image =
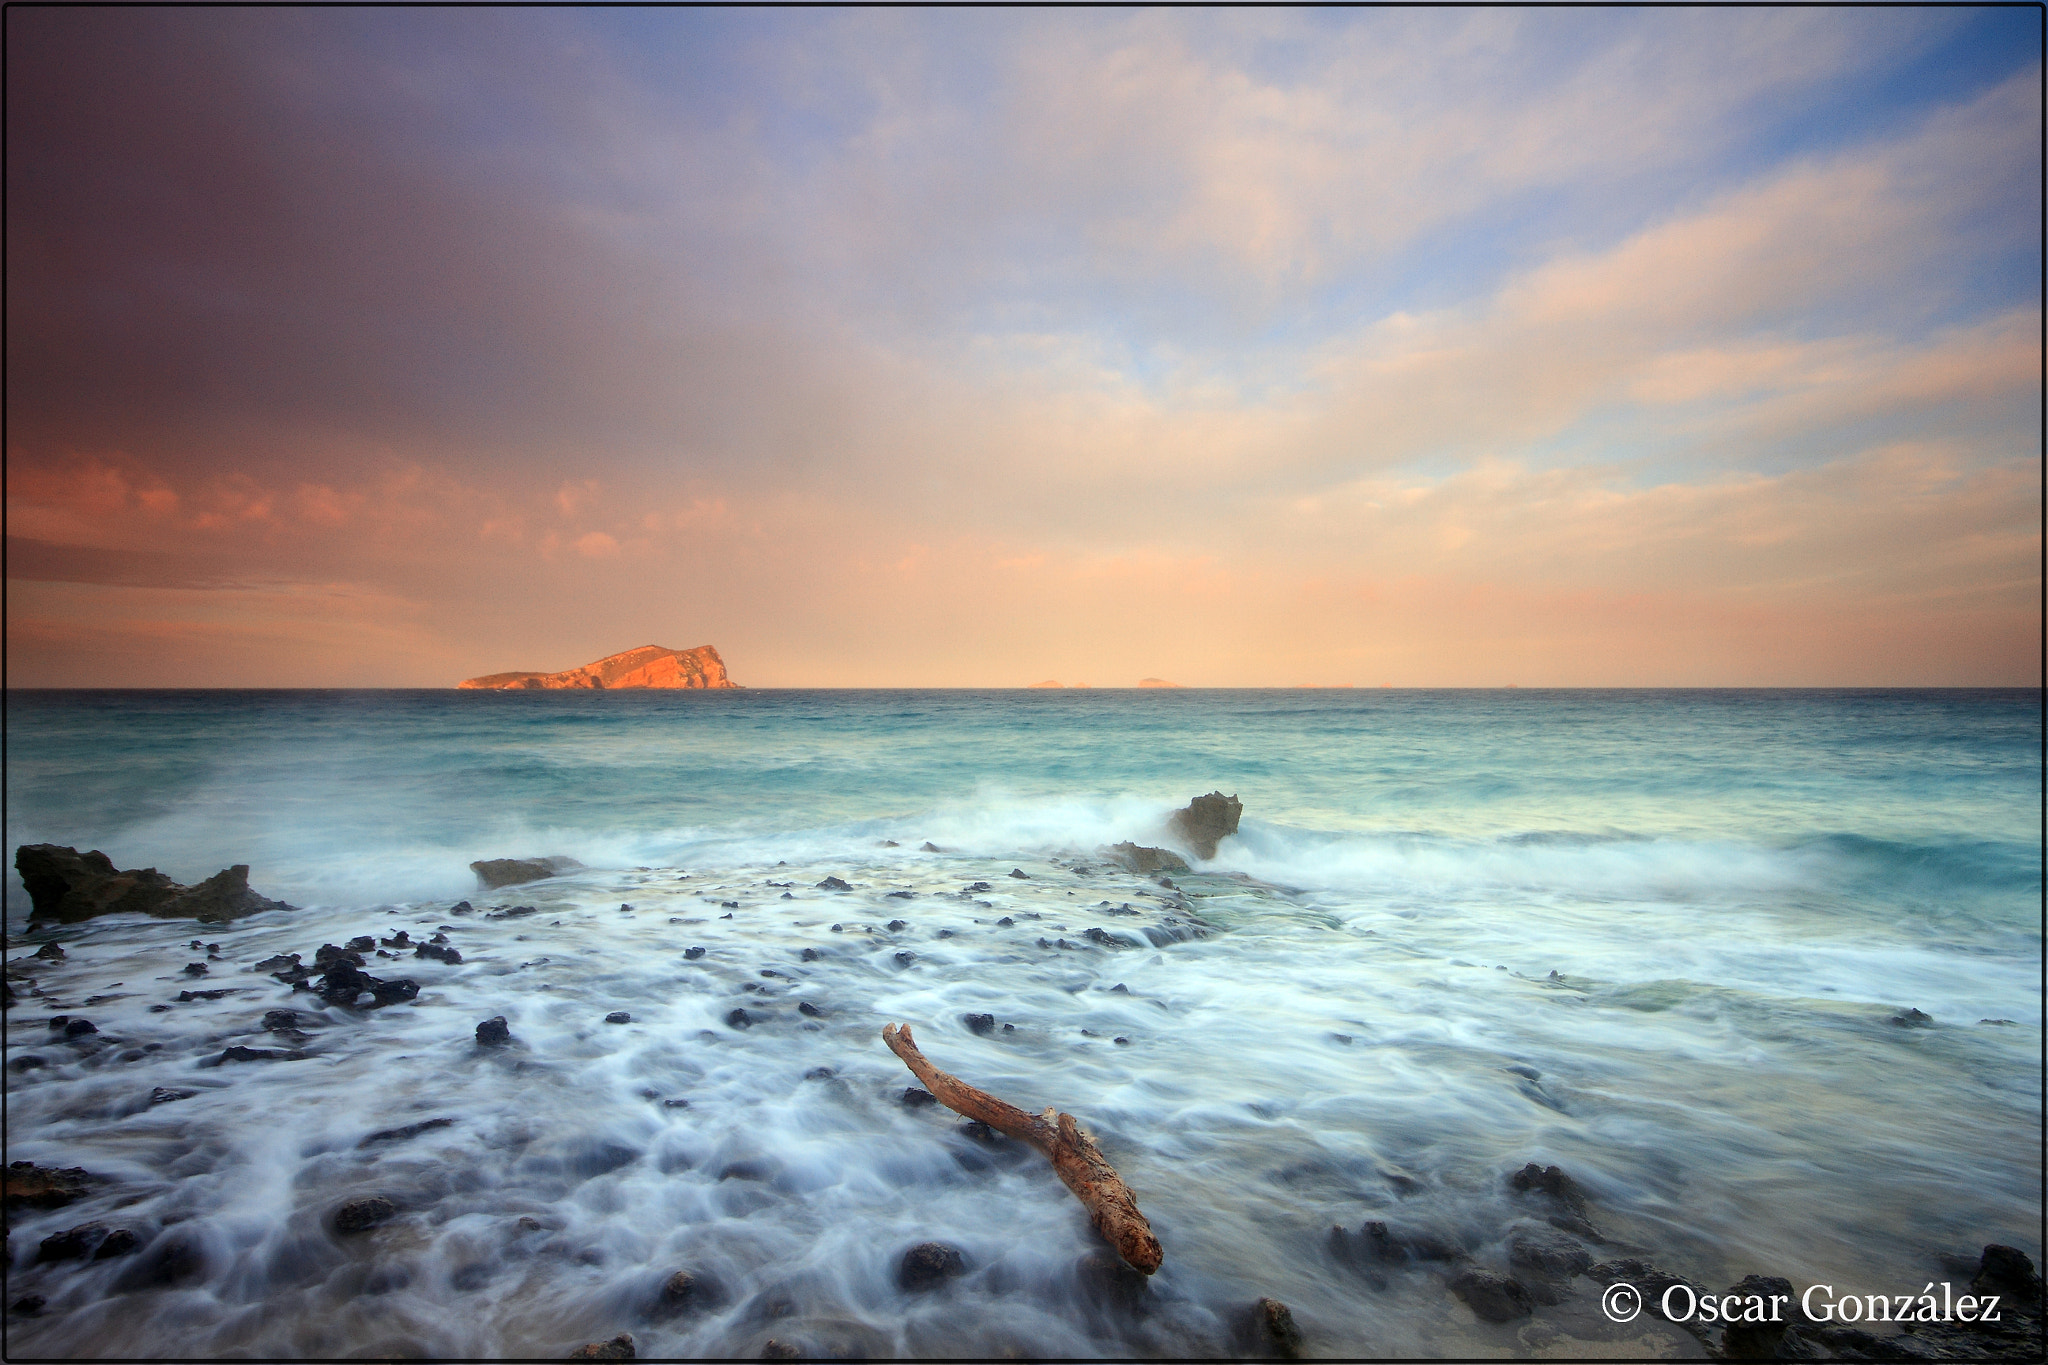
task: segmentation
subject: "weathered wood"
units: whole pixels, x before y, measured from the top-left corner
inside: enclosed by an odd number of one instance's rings
[[[1127,1185],[1072,1116],[1048,1107],[1036,1117],[935,1067],[918,1049],[909,1026],[889,1024],[882,1031],[883,1041],[945,1106],[1036,1149],[1048,1158],[1057,1174],[1089,1211],[1094,1226],[1130,1265],[1149,1275],[1163,1262],[1163,1250]]]

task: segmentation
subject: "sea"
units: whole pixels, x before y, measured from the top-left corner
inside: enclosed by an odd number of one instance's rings
[[[1306,1354],[1363,1357],[1701,1356],[1710,1337],[1602,1312],[1602,1287],[1632,1261],[1717,1293],[1754,1273],[1843,1294],[1961,1291],[1987,1243],[2043,1254],[2043,701],[2041,691],[1166,690],[616,692],[10,690],[6,696],[6,844],[59,843],[194,884],[235,863],[284,908],[218,925],[127,915],[43,927],[8,872],[5,1157],[92,1176],[71,1205],[9,1210],[4,1350],[12,1358],[555,1358],[626,1333],[645,1357],[1189,1358],[1277,1349],[1261,1299],[1285,1305]],[[905,1092],[919,1083],[880,1040],[885,1023],[908,1024],[932,1064],[1023,1109],[1071,1112],[1127,1182],[1166,1252],[1149,1279],[1120,1266],[1042,1157]],[[418,991],[381,1009],[331,1004],[257,964],[369,937],[364,971]],[[1204,860],[1174,834],[1171,812],[1210,791],[1241,800],[1241,825]],[[1474,1270],[1522,1282],[1527,1301],[1493,1322],[1452,1286]],[[121,1255],[45,1258],[45,1239],[89,1223],[134,1234]],[[488,889],[469,864],[508,856],[575,859],[559,876]],[[1124,841],[1179,852],[1189,871],[1126,871],[1105,850]],[[908,1251],[943,1243],[936,1281],[905,1279]],[[501,1016],[510,1041],[480,1046],[477,1024]],[[438,935],[459,963],[415,955]]]

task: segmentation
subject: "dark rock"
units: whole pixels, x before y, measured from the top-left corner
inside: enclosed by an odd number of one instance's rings
[[[22,1317],[34,1317],[39,1316],[47,1301],[44,1295],[28,1294],[17,1299],[8,1309],[11,1314]]]
[[[157,917],[222,921],[274,909],[292,909],[289,905],[260,896],[248,887],[248,865],[230,867],[194,887],[184,887],[152,868],[128,871],[116,869],[106,855],[96,850],[80,855],[73,847],[46,845],[20,845],[14,862],[32,902],[31,920],[79,921],[109,913],[141,913]]]
[[[207,963],[202,961],[187,964],[183,969],[184,974],[195,977],[208,975],[209,969]]]
[[[290,954],[278,954],[254,964],[253,970],[268,973],[287,970],[299,966],[300,955],[296,953]]]
[[[1130,1045],[1130,1039],[1125,1036],[1117,1036],[1112,1039],[1113,1044],[1118,1045]]]
[[[1560,1231],[1530,1228],[1521,1228],[1511,1233],[1507,1241],[1508,1260],[1515,1268],[1559,1278],[1567,1278],[1585,1270],[1592,1264],[1593,1256],[1581,1242]]]
[[[1662,1298],[1672,1287],[1683,1285],[1696,1299],[1709,1293],[1704,1287],[1638,1259],[1626,1258],[1597,1263],[1582,1272],[1587,1278],[1603,1285],[1625,1281],[1640,1291],[1645,1309],[1662,1318]]]
[[[122,1228],[110,1232],[94,1253],[92,1259],[96,1261],[111,1259],[135,1252],[141,1246],[141,1238],[133,1230]]]
[[[799,1013],[814,1018],[823,1018],[823,1011],[808,1001],[801,1001],[798,1006]]]
[[[449,909],[451,914],[469,914],[474,913],[474,907],[467,900],[461,900]]]
[[[1125,1312],[1138,1311],[1146,1303],[1151,1278],[1125,1262],[1119,1255],[1107,1250],[1095,1250],[1083,1255],[1075,1264],[1075,1276],[1082,1295],[1095,1304]]]
[[[349,951],[360,954],[374,951],[377,945],[373,935],[359,935],[349,940],[345,946]]]
[[[262,1027],[265,1031],[278,1032],[297,1032],[300,1021],[298,1013],[291,1009],[274,1009],[266,1012],[262,1021]]]
[[[774,1163],[764,1160],[741,1160],[727,1163],[717,1173],[717,1180],[738,1180],[754,1182],[763,1182],[771,1179],[779,1169]]]
[[[734,1008],[725,1017],[726,1026],[736,1029],[746,1029],[751,1027],[754,1021],[744,1008]]]
[[[1448,1284],[1449,1289],[1468,1304],[1481,1320],[1497,1323],[1506,1322],[1532,1313],[1533,1302],[1527,1289],[1517,1280],[1475,1268],[1469,1268],[1452,1277]]]
[[[502,1015],[493,1017],[478,1024],[475,1030],[476,1043],[480,1046],[501,1046],[511,1043],[511,1036],[507,1020]]]
[[[52,1235],[41,1241],[36,1259],[38,1263],[86,1258],[107,1237],[109,1230],[105,1225],[96,1222],[81,1225]]]
[[[1132,945],[1098,927],[1091,927],[1083,932],[1083,938],[1098,945],[1113,948],[1125,948]]]
[[[921,845],[920,851],[930,853],[940,853],[944,851],[932,843],[928,841]]]
[[[64,1035],[68,1038],[73,1038],[96,1034],[100,1031],[90,1020],[82,1018],[72,1018],[64,1025]]]
[[[700,946],[694,946],[685,950],[684,957],[687,960],[695,960],[703,957],[706,953],[706,949]]]
[[[898,890],[887,893],[886,898],[911,899],[915,898],[916,894],[914,891],[904,890]]]
[[[1235,795],[1226,797],[1219,791],[1193,799],[1188,806],[1169,817],[1169,827],[1186,842],[1201,859],[1213,859],[1219,840],[1237,833],[1242,805]]]
[[[50,1017],[47,1021],[47,1027],[53,1031],[61,1032],[70,1022],[70,1016],[59,1014]]]
[[[37,959],[55,961],[63,961],[66,956],[64,949],[58,944],[53,941],[45,944],[32,956]]]
[[[566,871],[582,868],[582,864],[571,858],[554,856],[540,858],[479,860],[469,865],[485,888],[491,889],[550,878]]]
[[[668,1108],[689,1108],[689,1100],[682,1098],[669,1098],[662,1101],[663,1107]]]
[[[1013,927],[1015,922],[1013,918],[1007,915],[995,921],[998,927]]]
[[[810,1080],[824,1080],[834,1078],[837,1074],[834,1068],[827,1066],[819,1066],[806,1070],[805,1079]]]
[[[800,960],[806,962],[813,962],[818,961],[820,956],[817,950],[814,948],[805,947],[800,954]]]
[[[670,1315],[706,1305],[713,1296],[708,1283],[702,1276],[678,1268],[663,1282],[655,1306],[656,1313],[663,1315]]]
[[[229,989],[214,989],[210,990],[182,990],[177,998],[179,1003],[188,1003],[195,1000],[212,1001],[222,999],[232,993]]]
[[[1001,1027],[1001,1033],[1010,1034],[1015,1032],[1015,1025],[1010,1023],[1004,1023]]]
[[[891,932],[899,932],[908,927],[908,922],[901,919],[894,919],[889,921],[886,927]]]
[[[1510,1177],[1510,1187],[1518,1193],[1537,1193],[1549,1196],[1571,1212],[1583,1216],[1586,1210],[1586,1202],[1582,1191],[1575,1181],[1556,1166],[1540,1167],[1534,1163],[1529,1163]]]
[[[985,892],[992,889],[990,884],[984,881],[976,881],[963,888],[963,894]]]
[[[836,876],[828,876],[816,884],[816,889],[821,889],[837,891],[848,891],[852,889],[849,883]]]
[[[571,1352],[568,1358],[574,1360],[627,1360],[636,1358],[634,1339],[629,1333],[622,1333],[607,1341],[586,1344]]]
[[[26,1054],[10,1059],[7,1064],[7,1069],[18,1074],[45,1067],[49,1064],[46,1059],[38,1055],[32,1054]]]
[[[449,1117],[438,1117],[397,1128],[382,1130],[369,1134],[358,1143],[358,1148],[367,1147],[377,1143],[406,1140],[430,1131],[452,1126],[456,1121]]]
[[[1008,875],[1013,878],[1022,879],[1029,879],[1029,874],[1025,873],[1021,868],[1013,868]]]
[[[316,950],[313,971],[316,975],[331,970],[339,963],[346,963],[358,968],[365,966],[365,960],[360,953],[332,944],[323,944]]]
[[[937,1098],[931,1093],[919,1087],[909,1087],[902,1092],[900,1100],[905,1108],[918,1108],[935,1104]]]
[[[237,1045],[228,1047],[216,1058],[211,1059],[201,1065],[217,1066],[230,1062],[285,1061],[306,1059],[312,1055],[306,1051],[251,1048]]]
[[[458,949],[438,943],[428,942],[415,945],[414,955],[419,958],[438,960],[449,965],[459,965],[463,959]]]
[[[150,1098],[151,1105],[173,1102],[196,1095],[197,1091],[164,1087],[153,1088]]]
[[[1254,1307],[1254,1325],[1263,1353],[1290,1360],[1301,1358],[1304,1345],[1302,1335],[1294,1320],[1290,1310],[1285,1304],[1270,1298],[1260,1298]]]
[[[614,1011],[607,1014],[604,1018],[604,1022],[608,1024],[625,1024],[631,1022],[631,1014],[626,1011]]]
[[[408,931],[400,929],[391,937],[381,940],[382,946],[401,948],[415,946],[410,939]]]
[[[1896,1026],[1906,1028],[1930,1028],[1934,1026],[1933,1018],[1916,1008],[1910,1008],[1890,1018],[1889,1022]]]
[[[408,977],[381,981],[370,977],[376,1005],[381,1007],[415,999],[419,990],[419,984]]]
[[[917,954],[907,950],[894,953],[894,959],[899,966],[908,968],[915,960]]]
[[[981,1036],[988,1036],[994,1032],[996,1018],[990,1013],[970,1013],[962,1016],[963,1022],[970,1031]]]
[[[1790,1321],[1781,1320],[1760,1322],[1728,1321],[1723,1333],[1722,1352],[1728,1359],[1747,1360],[1766,1360],[1780,1358]],[[1742,1300],[1760,1296],[1767,1305],[1774,1296],[1783,1296],[1778,1306],[1781,1318],[1789,1317],[1784,1310],[1797,1314],[1798,1296],[1788,1279],[1751,1274],[1728,1290],[1726,1295]]]
[[[764,1360],[794,1360],[800,1358],[801,1353],[795,1345],[770,1337],[763,1345],[760,1358]]]
[[[1189,872],[1188,864],[1179,855],[1164,849],[1142,846],[1126,841],[1106,849],[1108,858],[1126,870],[1143,875],[1148,875],[1165,871]]]
[[[345,1234],[359,1233],[379,1225],[396,1216],[398,1211],[393,1201],[382,1196],[371,1196],[348,1201],[336,1209],[333,1219],[336,1230]]]
[[[899,1265],[897,1276],[898,1287],[911,1292],[922,1292],[936,1287],[945,1281],[966,1274],[967,1266],[964,1254],[957,1248],[941,1242],[925,1242],[913,1246],[904,1253]]]
[[[1977,1294],[1997,1293],[2016,1306],[2037,1305],[2043,1296],[2043,1281],[2030,1258],[2018,1249],[2000,1244],[1989,1244],[1983,1249],[1978,1270],[1971,1281],[1970,1292]]]

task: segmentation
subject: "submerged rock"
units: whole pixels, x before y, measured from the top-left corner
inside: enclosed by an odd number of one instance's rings
[[[849,883],[836,876],[828,876],[816,884],[816,889],[821,889],[837,891],[848,891],[852,889]]]
[[[981,1036],[989,1036],[995,1031],[995,1017],[988,1013],[969,1013],[962,1016],[962,1021],[971,1032]]]
[[[139,913],[162,918],[189,918],[219,922],[271,910],[291,910],[293,906],[263,897],[248,886],[248,865],[235,865],[192,887],[183,886],[154,869],[118,870],[104,853],[94,850],[81,854],[67,845],[19,845],[14,863],[32,902],[31,921],[52,920],[71,923],[110,913]]]
[[[452,1126],[456,1121],[449,1117],[438,1117],[397,1128],[382,1130],[369,1134],[357,1144],[359,1149],[379,1143],[407,1140],[426,1132]]]
[[[394,1218],[398,1211],[394,1202],[382,1196],[371,1196],[345,1202],[336,1209],[333,1219],[336,1230],[345,1234],[352,1234],[370,1229]]]
[[[897,1278],[898,1286],[909,1292],[920,1292],[935,1288],[946,1280],[965,1275],[967,1268],[964,1253],[956,1247],[936,1241],[917,1244],[906,1251],[899,1264]]]
[[[1203,860],[1214,858],[1219,840],[1237,833],[1242,806],[1236,795],[1224,796],[1219,790],[1193,799],[1188,806],[1169,817],[1169,826]]]
[[[1304,1344],[1302,1335],[1287,1305],[1271,1298],[1260,1298],[1253,1307],[1252,1316],[1253,1335],[1260,1354],[1291,1360],[1301,1358]]]
[[[105,1224],[95,1222],[81,1225],[51,1235],[41,1240],[36,1259],[37,1263],[86,1258],[110,1233]]]
[[[1471,1307],[1474,1313],[1483,1320],[1498,1323],[1529,1315],[1534,1307],[1528,1289],[1517,1280],[1476,1268],[1468,1268],[1448,1281],[1448,1288]]]

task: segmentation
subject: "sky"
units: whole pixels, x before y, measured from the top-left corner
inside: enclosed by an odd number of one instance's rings
[[[567,669],[637,645],[717,646],[735,680],[753,687],[1123,685],[1153,676],[1192,686],[2040,686],[2042,679],[2042,14],[2028,9],[763,10],[6,10],[6,684],[15,687],[442,687],[490,671]]]

